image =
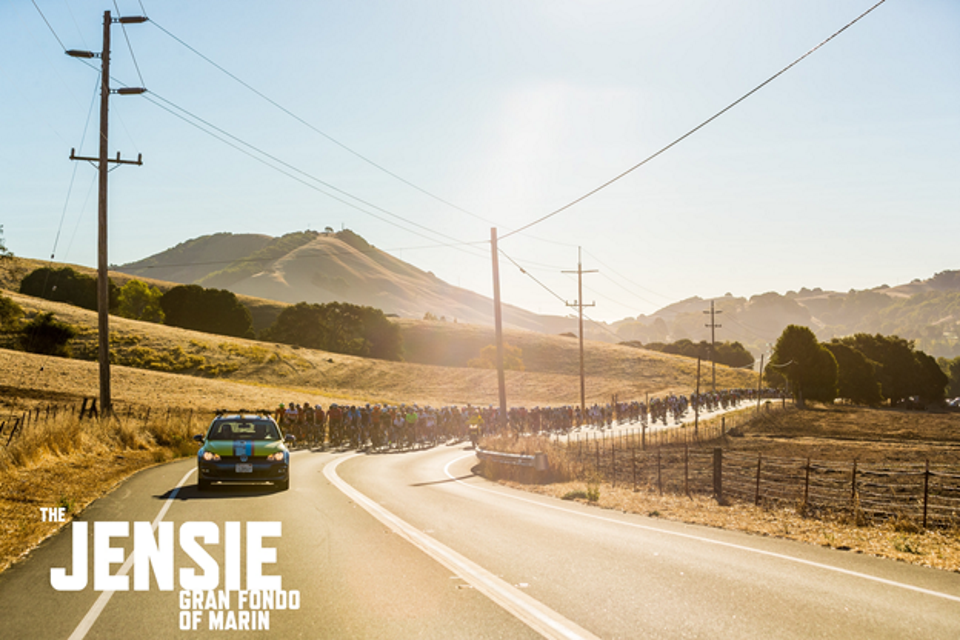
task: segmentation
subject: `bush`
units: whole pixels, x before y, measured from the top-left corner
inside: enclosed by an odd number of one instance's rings
[[[23,278],[20,285],[20,293],[53,301],[64,302],[94,311],[98,310],[97,277],[82,274],[69,267],[54,269],[47,267],[43,267],[35,270]],[[108,286],[109,307],[111,311],[115,309],[119,291],[116,285],[109,281]]]
[[[399,327],[388,319],[381,310],[372,307],[336,302],[321,304],[312,304],[301,302],[282,311],[273,325],[261,333],[261,339],[304,347],[379,359],[400,360],[402,353],[402,338]]]
[[[0,327],[6,330],[15,328],[24,312],[20,305],[10,298],[4,296],[0,296]]]
[[[117,312],[121,317],[158,323],[162,323],[164,319],[164,314],[160,304],[162,294],[156,287],[152,287],[139,280],[130,280],[120,290],[118,296]]]
[[[55,356],[70,357],[69,341],[77,336],[77,331],[73,326],[54,319],[53,313],[41,313],[23,327],[20,333],[20,343],[24,350],[29,352]]]
[[[160,305],[165,317],[165,324],[182,328],[211,333],[236,337],[253,337],[252,320],[249,310],[241,304],[234,293],[221,289],[206,289],[198,285],[182,285],[170,289],[160,299]]]

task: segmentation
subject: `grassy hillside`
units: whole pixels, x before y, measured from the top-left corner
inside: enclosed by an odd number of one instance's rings
[[[234,398],[248,397],[267,406],[298,399],[322,402],[353,400],[357,401],[497,404],[498,398],[496,371],[462,367],[464,358],[476,357],[482,345],[492,342],[492,332],[484,328],[454,323],[410,323],[405,329],[421,343],[420,349],[449,350],[449,366],[382,361],[194,332],[166,326],[111,317],[111,349],[118,373],[117,394],[127,402],[182,404],[185,386],[209,390],[195,395],[195,402],[216,408],[218,395]],[[96,313],[75,307],[5,292],[29,312],[52,311],[58,318],[82,329],[73,343],[74,356],[87,361],[44,358],[9,350],[14,338],[6,335],[3,353],[8,391],[20,394],[37,390],[35,378],[47,381],[40,387],[48,397],[96,395]],[[688,359],[608,344],[587,342],[586,363],[588,401],[607,402],[614,393],[624,400],[673,392],[688,393],[695,387],[695,363]],[[578,353],[576,340],[528,332],[507,332],[507,341],[523,349],[526,371],[507,371],[507,393],[509,404],[550,405],[579,402]],[[719,367],[718,386],[753,386],[756,382],[755,374]],[[32,375],[30,370],[44,362],[42,374]],[[221,384],[234,383],[230,392]]]

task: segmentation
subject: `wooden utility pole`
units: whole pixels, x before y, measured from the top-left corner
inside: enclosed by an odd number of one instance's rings
[[[697,364],[696,389],[694,399],[695,397],[695,404],[694,408],[695,412],[694,435],[698,435],[699,418],[700,394],[701,359],[698,355]]]
[[[500,412],[500,425],[501,429],[505,428],[507,421],[507,406],[505,384],[503,334],[502,333],[502,320],[500,291],[498,253],[497,228],[491,228],[492,265],[493,273],[494,307],[496,339],[496,360],[498,375],[498,381]]]
[[[578,276],[578,298],[576,303],[566,302],[567,306],[574,306],[578,308],[579,316],[579,355],[580,385],[581,415],[585,417],[585,381],[584,358],[583,308],[595,306],[595,302],[587,305],[583,304],[582,285],[582,275],[585,273],[595,273],[599,271],[593,270],[583,271],[581,257],[582,252],[580,247],[578,247],[578,267],[576,271],[564,271],[561,273],[576,273]]]
[[[761,355],[760,365],[758,375],[757,403],[757,413],[759,413],[761,404],[762,386],[762,382],[764,366],[764,358],[765,354],[763,352]]]
[[[715,323],[715,315],[723,313],[715,310],[714,301],[711,300],[709,311],[704,311],[705,314],[709,313],[711,317],[710,323],[705,325],[706,327],[711,328],[711,352],[712,374],[712,392],[716,394],[716,383],[715,356],[716,352],[715,347],[715,329],[723,326]]]
[[[107,180],[109,163],[142,165],[142,155],[135,161],[121,160],[119,152],[115,160],[108,158],[108,119],[110,88],[110,28],[113,22],[110,11],[105,11],[103,21],[103,40],[101,54],[101,93],[99,154],[97,158],[75,156],[75,149],[71,150],[70,160],[97,161],[99,174],[98,213],[98,311],[100,415],[105,417],[110,415],[112,411],[110,380],[109,345],[109,288],[107,246]],[[73,57],[92,58],[97,56],[87,51],[67,50],[67,54]],[[143,88],[123,88],[116,93],[128,95],[143,93]],[[121,23],[135,23],[147,21],[144,17],[118,18]]]

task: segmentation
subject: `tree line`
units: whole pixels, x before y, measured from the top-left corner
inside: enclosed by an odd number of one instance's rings
[[[858,404],[877,406],[887,401],[892,407],[916,403],[923,405],[941,403],[952,380],[934,358],[914,348],[914,342],[895,336],[861,333],[820,343],[808,326],[788,325],[778,339],[764,376],[769,384],[780,387],[787,386],[801,408],[806,400],[832,403],[836,398],[844,398]],[[960,374],[960,365],[955,373]]]
[[[109,313],[128,318],[220,335],[284,343],[339,353],[390,360],[402,360],[402,339],[399,327],[390,321],[380,309],[340,302],[321,304],[299,303],[283,310],[271,326],[256,334],[249,309],[241,303],[233,292],[223,289],[207,288],[194,284],[176,286],[163,293],[156,287],[134,279],[119,287],[109,281]],[[42,267],[30,273],[21,281],[20,292],[27,295],[71,304],[94,311],[98,309],[97,282],[95,277],[80,273],[69,267],[57,268]],[[24,337],[19,342],[27,350],[60,355],[68,355],[67,342],[77,334],[69,325],[55,321],[52,314],[40,314],[26,326],[16,328],[23,311],[11,300],[0,299],[0,312],[5,330],[18,329]]]
[[[637,341],[622,342],[619,344],[693,358],[698,358],[704,361],[710,361],[736,368],[752,366],[755,360],[752,354],[739,342],[724,341],[716,343],[715,351],[712,347],[711,343],[704,340],[696,343],[688,339],[681,339],[671,343],[653,342],[642,344]]]

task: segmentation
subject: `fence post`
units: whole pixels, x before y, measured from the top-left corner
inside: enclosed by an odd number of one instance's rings
[[[689,484],[689,468],[688,447],[685,443],[684,452],[684,491],[688,498],[690,497]]]
[[[719,505],[723,503],[722,472],[722,449],[718,447],[713,449],[713,483],[714,495]]]
[[[758,453],[758,459],[756,476],[755,499],[755,506],[759,506],[760,500],[760,492],[761,474],[762,454]]]
[[[636,492],[637,490],[637,484],[636,461],[636,448],[632,448],[632,471],[633,487],[633,491]]]
[[[616,463],[615,456],[616,444],[615,437],[611,444],[611,456],[612,464],[611,462],[612,472],[612,486],[615,487],[616,485],[617,474],[616,471]]]
[[[928,513],[929,480],[930,475],[929,460],[926,460],[924,476],[923,512],[922,525],[923,529],[927,529]]]
[[[596,465],[596,472],[599,477],[600,474],[600,448],[599,441],[595,439]]]
[[[657,449],[657,485],[659,494],[662,495],[663,493],[662,478],[662,472],[661,451],[659,447]]]
[[[852,472],[851,487],[851,505],[855,505],[856,501],[856,486],[857,464],[856,458],[853,462]]]

